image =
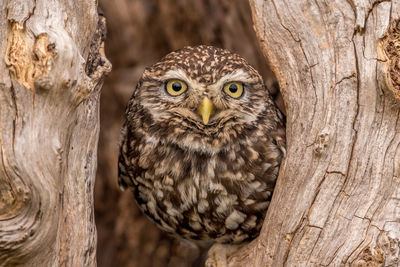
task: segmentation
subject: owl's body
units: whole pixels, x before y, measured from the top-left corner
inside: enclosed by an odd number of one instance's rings
[[[278,174],[279,167],[285,150],[285,132],[281,114],[274,104],[259,74],[242,58],[225,50],[207,46],[185,48],[169,54],[158,63],[146,69],[128,105],[126,121],[122,130],[119,164],[119,181],[121,186],[131,188],[139,205],[144,212],[164,230],[173,235],[194,240],[214,241],[221,243],[239,243],[253,239],[259,234]]]

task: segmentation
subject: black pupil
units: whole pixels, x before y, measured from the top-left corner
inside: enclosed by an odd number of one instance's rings
[[[233,93],[236,93],[238,89],[238,86],[235,84],[231,84],[229,87],[229,91]]]
[[[174,82],[172,85],[172,89],[176,92],[178,92],[182,89],[182,85],[178,82]]]

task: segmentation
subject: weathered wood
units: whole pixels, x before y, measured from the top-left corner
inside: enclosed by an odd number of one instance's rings
[[[96,235],[93,216],[93,190],[97,159],[97,144],[99,128],[98,106],[103,74],[112,67],[102,53],[101,44],[104,40],[104,18],[98,16],[95,1],[8,0],[0,2],[0,186],[0,266],[96,266]]]
[[[389,1],[340,0],[330,1],[274,1],[251,0],[254,24],[264,52],[280,84],[287,111],[287,136],[288,140],[287,157],[281,169],[277,186],[260,237],[230,259],[230,266],[398,266],[400,262],[400,147],[399,99],[395,99],[399,71],[399,26],[400,4],[399,0]]]

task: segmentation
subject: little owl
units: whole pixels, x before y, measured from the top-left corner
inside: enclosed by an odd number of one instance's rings
[[[184,47],[169,54],[160,61],[145,70],[129,102],[126,112],[126,121],[122,129],[119,160],[119,183],[121,187],[131,189],[141,209],[163,230],[175,236],[191,240],[199,240],[227,244],[239,244],[254,239],[259,233],[270,202],[282,158],[285,152],[285,131],[282,115],[275,105],[258,72],[241,57],[226,50],[209,46]]]

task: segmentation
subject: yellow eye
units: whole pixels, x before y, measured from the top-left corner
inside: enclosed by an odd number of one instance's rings
[[[172,96],[176,96],[180,95],[184,92],[186,91],[187,87],[186,83],[182,81],[177,79],[172,79],[174,80],[169,80],[166,85],[166,92]]]
[[[232,97],[236,99],[242,96],[244,90],[243,85],[242,83],[238,82],[230,82],[226,84],[225,84],[223,89],[225,93]]]

